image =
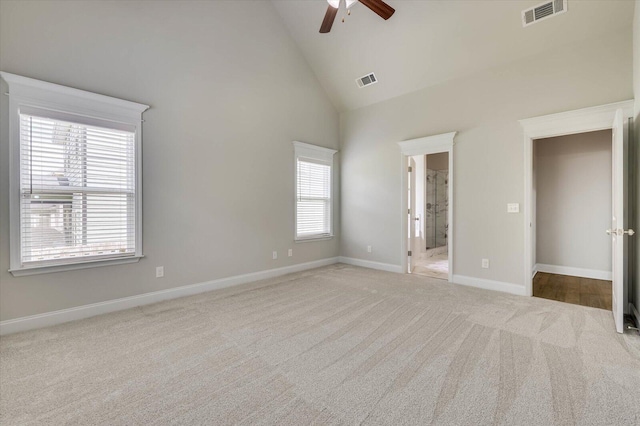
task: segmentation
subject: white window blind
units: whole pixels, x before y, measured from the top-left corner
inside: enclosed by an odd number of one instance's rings
[[[20,129],[20,251],[22,267],[56,265],[133,256],[136,252],[136,155],[135,132],[112,128],[101,127],[30,114],[19,115]]]
[[[330,180],[331,166],[324,164],[315,163],[304,159],[298,159],[297,166],[298,171],[297,206],[297,236],[302,238],[312,236],[329,236],[331,233],[331,184]]]
[[[332,177],[333,155],[336,151],[297,142],[296,149],[296,240],[320,238],[332,237]]]

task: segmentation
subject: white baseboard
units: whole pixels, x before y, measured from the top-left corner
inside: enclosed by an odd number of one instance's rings
[[[538,264],[535,264],[533,268],[532,275],[532,279],[535,278],[536,274],[539,272],[538,268]]]
[[[480,288],[488,290],[499,291],[512,294],[524,296],[526,295],[526,290],[524,286],[510,283],[490,280],[458,275],[453,275],[453,282],[456,284]]]
[[[637,328],[638,327],[640,327],[640,313],[636,308],[633,303],[629,303],[629,309],[632,315],[634,316]]]
[[[351,265],[363,267],[373,269],[386,271],[391,272],[399,273],[403,273],[402,265],[396,265],[366,260],[347,257],[339,256],[339,262]]]
[[[453,275],[453,282],[456,284],[475,287],[490,290],[499,291],[523,296],[527,294],[524,286],[514,284],[477,278],[458,275]],[[339,262],[362,267],[398,273],[403,273],[402,266],[383,263],[341,256],[339,258]]]
[[[338,263],[338,256],[284,267],[218,279],[206,282],[189,285],[133,296],[66,309],[13,319],[0,322],[0,336],[12,333],[45,327],[94,316],[158,302],[192,295],[283,275]]]
[[[580,277],[603,280],[612,280],[612,272],[608,271],[580,268],[543,264],[536,264],[534,269],[538,272],[550,273],[564,275]]]

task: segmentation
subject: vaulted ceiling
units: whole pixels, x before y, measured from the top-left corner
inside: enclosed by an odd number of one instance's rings
[[[341,10],[329,34],[319,34],[319,28],[327,8],[327,0],[272,0],[277,10],[336,107],[340,111],[358,108],[501,65],[565,45],[597,37],[604,34],[631,28],[634,2],[627,0],[568,0],[568,12],[524,28],[521,22],[521,10],[540,4],[542,0],[386,0],[397,12],[386,22],[361,4],[353,5],[350,17]],[[354,79],[371,72],[375,73],[380,83],[360,89]]]

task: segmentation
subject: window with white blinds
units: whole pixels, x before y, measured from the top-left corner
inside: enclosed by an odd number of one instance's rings
[[[55,264],[135,255],[135,184],[136,180],[135,159],[135,134],[130,131],[98,127],[28,114],[20,114],[20,188],[21,254],[22,264],[27,267],[31,264]]]
[[[296,180],[296,215],[295,232],[296,240],[305,240],[331,237],[333,233],[332,220],[332,181],[333,155],[336,151],[299,142],[295,142]]]
[[[9,107],[11,155],[10,186],[10,272],[16,276],[138,261],[142,257],[141,143],[141,128],[142,114],[149,106],[1,72],[9,88]]]

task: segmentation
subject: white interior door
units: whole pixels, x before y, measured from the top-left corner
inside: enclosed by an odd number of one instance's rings
[[[625,230],[624,215],[624,159],[623,155],[624,145],[624,129],[623,110],[617,109],[612,128],[612,216],[611,230],[606,231],[612,236],[612,309],[617,333],[623,333],[624,309],[623,303],[624,299],[624,243],[625,233],[630,232]]]
[[[413,158],[409,157],[408,168],[408,185],[409,191],[408,198],[409,202],[408,209],[408,251],[409,249],[408,258],[408,272],[412,272],[414,267],[412,259],[415,259],[415,256],[409,255],[409,253],[414,254],[412,250],[414,250],[415,238],[415,233],[414,231],[415,227],[414,220],[416,209],[416,172],[415,174],[416,164]],[[419,253],[415,253],[416,256]]]

